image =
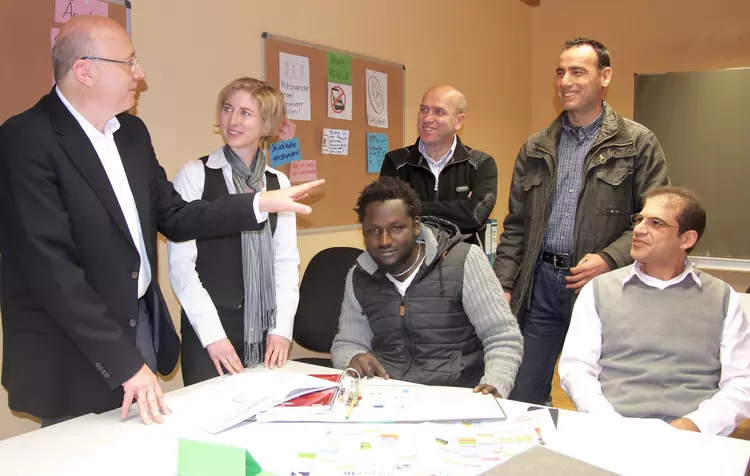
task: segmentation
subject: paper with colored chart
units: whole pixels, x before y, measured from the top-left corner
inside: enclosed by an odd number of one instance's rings
[[[307,441],[291,463],[290,474],[320,475],[373,476],[424,475],[456,476],[477,475],[529,449],[541,445],[540,434],[549,442],[555,437],[556,430],[548,411],[529,412],[524,418],[499,422],[462,422],[452,423],[331,425],[323,434]]]

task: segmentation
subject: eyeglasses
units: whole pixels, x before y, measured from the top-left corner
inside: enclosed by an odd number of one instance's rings
[[[641,222],[645,222],[646,228],[653,230],[658,230],[664,227],[679,228],[681,227],[677,225],[672,225],[668,224],[659,218],[653,217],[645,217],[640,214],[634,214],[630,216],[630,220],[632,224],[638,226]]]
[[[84,56],[79,59],[101,61],[120,64],[125,65],[129,67],[129,71],[132,75],[134,73],[138,65],[137,60],[137,56],[133,56],[132,58],[126,61],[105,58],[101,57],[89,56]]]

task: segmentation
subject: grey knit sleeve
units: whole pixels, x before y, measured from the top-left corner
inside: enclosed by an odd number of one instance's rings
[[[514,385],[515,378],[523,357],[523,342],[516,318],[513,315],[504,295],[503,289],[486,256],[479,247],[472,245],[466,259],[463,286],[463,307],[484,347],[485,361],[485,372],[480,383],[493,385],[503,397],[507,398]]]
[[[368,321],[353,291],[353,267],[349,272],[346,279],[345,290],[339,321],[339,330],[333,341],[331,352],[334,367],[340,369],[347,368],[352,358],[358,354],[371,352],[371,342],[373,335]]]

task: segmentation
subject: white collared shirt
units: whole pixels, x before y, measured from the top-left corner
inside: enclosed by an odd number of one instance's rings
[[[735,428],[737,415],[750,415],[750,400],[748,394],[750,384],[750,325],[735,291],[730,289],[730,296],[720,344],[721,375],[719,385],[720,390],[709,399],[702,402],[697,409],[684,417],[690,419],[703,433],[729,435]],[[559,372],[562,387],[573,401],[579,411],[605,416],[620,416],[611,404],[603,395],[598,377],[602,369],[599,363],[602,345],[602,327],[594,302],[593,282],[589,282],[583,287],[574,307],[569,328],[559,363]],[[691,261],[687,259],[682,273],[666,282],[642,273],[640,263],[631,264],[631,271],[623,282],[623,286],[635,277],[648,286],[661,290],[680,282],[689,277],[701,286],[700,280]]]
[[[61,100],[80,125],[92,144],[100,160],[112,187],[124,217],[133,242],[137,249],[140,256],[140,265],[138,277],[138,299],[144,295],[151,281],[151,270],[136,205],[132,191],[114,139],[114,133],[121,127],[119,122],[115,116],[105,124],[104,133],[100,132],[71,105],[56,85],[55,90]]]
[[[210,296],[203,286],[195,267],[198,253],[195,240],[176,243],[168,240],[169,268],[170,280],[175,293],[198,337],[204,347],[219,340],[227,338],[217,311]],[[276,327],[269,330],[269,334],[281,335],[291,341],[294,321],[299,299],[299,253],[297,245],[296,216],[293,212],[278,213],[276,230],[273,236],[272,244],[274,255],[274,272],[276,296]],[[174,187],[185,201],[199,200],[203,194],[205,178],[204,164],[199,160],[192,160],[181,167],[174,181]],[[213,169],[221,169],[229,193],[234,193],[235,189],[231,167],[220,148],[209,156],[206,166]],[[278,175],[281,188],[289,188],[291,184],[285,175],[267,166],[265,170]],[[256,209],[256,217],[261,221],[267,217],[267,213],[262,213],[262,220]],[[265,190],[265,176],[263,190]]]
[[[429,156],[427,152],[426,147],[420,139],[418,147],[421,154],[425,157],[426,161],[435,177],[435,186],[434,190],[438,191],[439,174],[453,156],[457,145],[457,137],[455,134],[454,137],[453,144],[446,154],[441,159],[435,159]]]

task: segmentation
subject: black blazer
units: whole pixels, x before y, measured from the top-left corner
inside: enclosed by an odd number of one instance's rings
[[[2,257],[2,304],[3,347],[2,384],[8,389],[10,409],[49,418],[105,411],[122,405],[122,385],[145,363],[135,345],[137,302],[139,257],[118,202],[102,164],[86,134],[53,90],[28,111],[11,118],[0,129],[0,253]],[[253,194],[231,195],[215,202],[195,201],[187,204],[177,193],[156,159],[147,128],[139,118],[125,113],[117,116],[121,126],[114,136],[137,207],[153,279],[146,296],[154,321],[155,335],[158,340],[158,371],[166,375],[174,369],[179,355],[179,341],[158,284],[157,231],[174,241],[221,236],[259,227],[252,209]]]

